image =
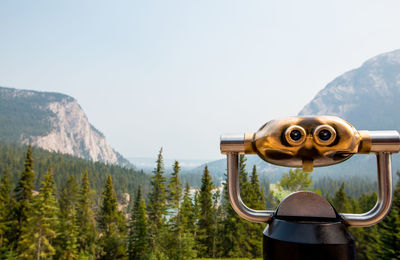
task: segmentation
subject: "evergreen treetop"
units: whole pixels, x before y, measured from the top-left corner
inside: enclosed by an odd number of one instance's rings
[[[89,179],[88,174],[87,169],[83,174],[81,186],[79,191],[77,204],[76,211],[76,222],[78,231],[77,240],[77,248],[78,252],[82,255],[94,255],[96,251],[96,240],[97,236],[95,226],[95,221],[94,214],[91,207],[91,201],[89,197],[90,187]]]
[[[58,213],[59,209],[57,204],[53,174],[50,167],[45,175],[45,179],[39,193],[35,198],[33,203],[32,212],[28,217],[26,225],[24,225],[22,229],[21,238],[18,242],[18,247],[19,257],[22,259],[32,259],[32,255],[36,259],[50,259],[56,252],[54,245],[54,241],[57,235],[56,228],[58,224]]]
[[[199,201],[198,231],[197,237],[200,256],[212,256],[213,242],[214,227],[215,221],[213,217],[214,210],[213,205],[212,195],[213,185],[209,171],[206,164],[202,177],[202,184],[200,190],[198,199]]]
[[[159,233],[162,229],[165,223],[164,218],[166,214],[166,201],[167,197],[166,184],[166,179],[164,175],[164,167],[162,153],[162,147],[158,153],[158,157],[156,163],[156,167],[153,172],[154,174],[151,181],[151,190],[148,196],[149,200],[148,207],[148,214],[150,229],[150,242],[155,251],[159,249],[159,244],[160,240]]]
[[[148,243],[147,221],[146,210],[145,202],[141,194],[141,189],[139,185],[133,209],[132,210],[129,225],[128,250],[129,259],[137,259],[139,260],[144,259],[148,259],[149,250]]]
[[[25,162],[25,168],[14,191],[14,196],[15,202],[14,211],[16,224],[13,225],[14,227],[13,233],[15,237],[13,240],[18,240],[23,228],[26,223],[28,218],[32,213],[32,200],[33,196],[32,194],[34,186],[34,181],[35,175],[33,169],[32,147],[28,146]]]
[[[175,160],[173,167],[173,172],[172,172],[168,186],[168,200],[170,204],[171,208],[175,209],[176,210],[180,207],[180,203],[182,196],[182,185],[180,179],[179,174],[181,167],[179,166],[179,162]]]

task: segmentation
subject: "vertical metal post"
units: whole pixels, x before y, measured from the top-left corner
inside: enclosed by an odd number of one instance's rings
[[[240,187],[238,165],[238,152],[228,152],[227,155],[227,167],[228,175],[227,181],[229,197],[232,207],[239,216],[249,221],[254,222],[268,222],[271,218],[274,212],[275,211],[261,210],[255,210],[251,209],[244,204],[241,198],[240,193]]]

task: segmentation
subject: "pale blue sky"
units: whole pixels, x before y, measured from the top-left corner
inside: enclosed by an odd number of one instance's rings
[[[168,158],[194,159],[219,159],[219,135],[223,133],[254,131],[269,119],[296,114],[327,83],[344,72],[359,66],[367,59],[380,53],[400,48],[400,1],[351,1],[265,1],[235,1],[231,0],[197,1],[182,0],[138,1],[31,1],[1,0],[0,5],[0,86],[60,92],[74,96],[86,112],[92,124],[104,133],[112,146],[126,157],[153,157],[162,145]]]

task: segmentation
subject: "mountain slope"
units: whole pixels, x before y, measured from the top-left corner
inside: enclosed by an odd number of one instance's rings
[[[361,67],[345,73],[335,79],[323,89],[300,111],[299,115],[337,115],[347,120],[358,129],[376,130],[395,129],[400,129],[400,114],[396,111],[400,111],[400,49],[379,55],[366,61]]]
[[[112,164],[129,165],[129,162],[116,152],[111,147],[107,142],[104,135],[90,124],[86,115],[74,98],[63,94],[14,89],[0,87],[0,139],[4,142],[17,142],[25,144],[31,144],[47,150],[67,154],[94,161],[99,161]]]
[[[43,178],[50,166],[51,167],[58,192],[63,188],[67,180],[73,175],[75,181],[80,182],[85,171],[88,171],[90,185],[90,189],[94,192],[92,195],[97,206],[101,200],[101,196],[108,173],[111,175],[116,193],[119,198],[125,193],[132,194],[136,194],[139,184],[144,195],[147,194],[150,188],[150,177],[144,173],[131,168],[122,167],[117,165],[112,165],[99,162],[94,162],[68,155],[51,152],[37,147],[32,147],[33,159],[33,164],[35,175],[35,185],[34,189],[38,191],[42,185]],[[19,180],[24,169],[24,163],[26,158],[27,146],[19,144],[6,144],[0,141],[0,172],[2,175],[7,166],[10,178],[11,186],[15,187]]]

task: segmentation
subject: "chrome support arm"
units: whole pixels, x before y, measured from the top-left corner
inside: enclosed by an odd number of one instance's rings
[[[392,201],[392,182],[391,159],[391,154],[389,153],[380,152],[376,154],[377,160],[378,186],[378,198],[376,203],[374,207],[368,212],[361,214],[340,214],[344,220],[349,226],[360,227],[364,227],[371,226],[379,222],[386,216],[389,211],[391,207]]]
[[[347,225],[357,227],[365,227],[373,225],[381,221],[386,216],[390,209],[392,202],[392,182],[391,159],[391,154],[399,152],[400,146],[400,136],[398,132],[394,131],[370,131],[370,153],[376,154],[377,160],[378,190],[378,197],[376,205],[368,212],[361,214],[353,214],[339,213]],[[239,216],[251,222],[268,222],[272,217],[275,211],[269,210],[255,210],[251,209],[244,204],[240,196],[239,173],[238,157],[240,153],[245,153],[245,135],[226,135],[221,137],[221,152],[227,155],[227,171],[228,175],[227,182],[230,202],[232,207]]]
[[[254,210],[247,207],[243,202],[240,195],[240,189],[238,165],[238,152],[227,152],[227,169],[228,175],[227,181],[229,197],[232,207],[238,215],[246,220],[253,222],[268,222],[274,214],[274,211],[268,210]]]

